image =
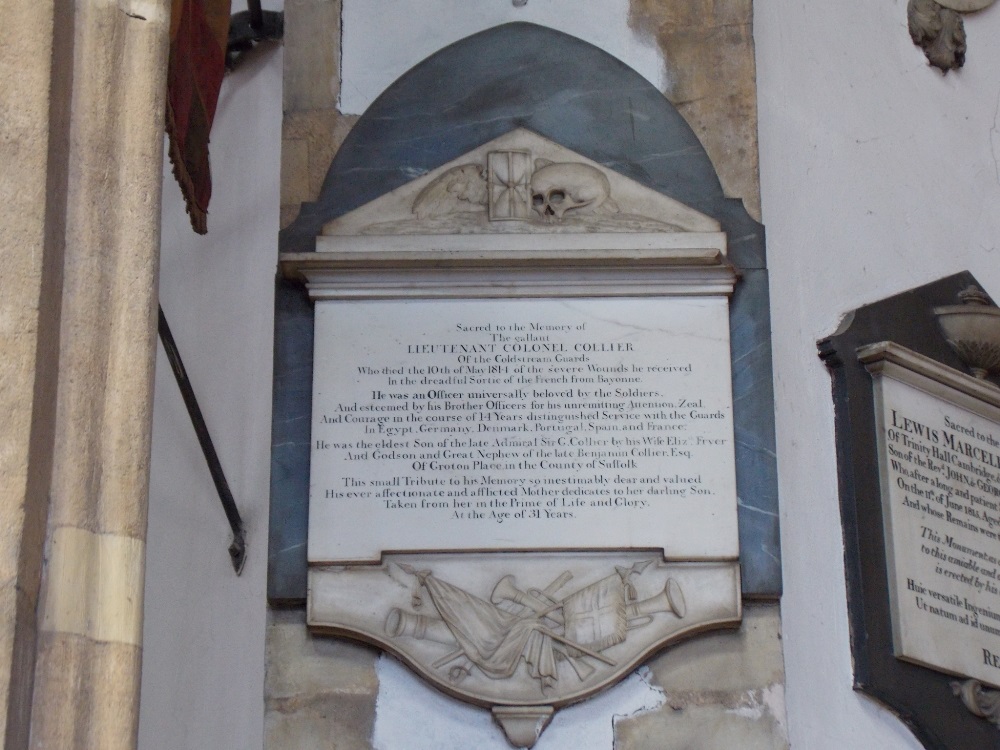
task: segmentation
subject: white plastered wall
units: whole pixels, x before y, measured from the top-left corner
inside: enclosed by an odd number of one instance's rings
[[[165,166],[160,285],[161,302],[248,532],[248,558],[242,576],[236,577],[228,557],[229,527],[172,372],[160,345],[156,365],[139,748],[143,750],[254,750],[263,747],[263,691],[272,360],[273,300],[277,250],[281,127],[282,48],[274,45],[259,48],[224,80],[210,146],[214,183],[206,237],[192,233],[177,184]],[[274,3],[265,3],[265,9],[281,9]]]
[[[921,748],[903,724],[862,696],[853,692],[839,510],[830,378],[816,354],[816,341],[832,333],[850,309],[968,268],[993,295],[1000,295],[1000,187],[998,183],[1000,68],[1000,6],[966,18],[969,56],[964,70],[943,77],[908,39],[905,0],[874,3],[867,0],[839,0],[835,3],[804,3],[787,0],[756,0],[755,6],[762,196],[770,278],[784,579],[782,607],[789,730],[793,747],[814,750]]]

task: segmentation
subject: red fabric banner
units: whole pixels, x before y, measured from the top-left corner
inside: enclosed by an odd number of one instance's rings
[[[207,234],[207,216],[211,190],[211,179],[208,146],[210,133],[225,69],[225,60],[231,10],[231,0],[173,0],[171,22],[166,123],[169,139],[169,153],[174,173],[183,193],[193,229],[200,234]]]

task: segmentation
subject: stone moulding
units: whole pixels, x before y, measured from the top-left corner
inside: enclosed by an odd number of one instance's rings
[[[963,373],[926,356],[893,342],[885,341],[864,346],[858,350],[858,359],[872,374],[884,373],[927,391],[933,395],[950,398],[960,406],[975,409],[989,408],[995,411],[1000,409],[1000,390],[993,384]]]
[[[718,233],[660,235],[582,235],[582,247],[571,248],[565,235],[533,235],[528,250],[524,238],[508,236],[378,238],[374,237],[318,238],[318,252],[282,255],[282,268],[286,276],[305,282],[312,299],[518,297],[694,295],[730,295],[737,275],[725,257],[725,235]]]

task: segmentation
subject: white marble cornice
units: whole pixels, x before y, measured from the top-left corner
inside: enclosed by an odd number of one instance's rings
[[[489,235],[319,237],[317,253],[282,254],[281,267],[285,276],[305,282],[312,299],[597,296],[730,295],[738,276],[726,257],[726,239],[723,233],[679,233],[675,234]]]

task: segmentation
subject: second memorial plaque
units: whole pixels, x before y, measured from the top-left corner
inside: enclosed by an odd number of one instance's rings
[[[895,656],[944,672],[1000,685],[1000,414],[992,386],[955,371],[927,364],[927,360],[897,346],[881,343],[862,350],[862,358],[874,374],[877,431]]]
[[[724,299],[672,298],[352,301],[317,305],[309,550],[311,562],[378,561],[384,552],[417,551],[548,549],[659,549],[669,559],[734,558],[738,555],[730,373],[727,367],[729,348],[727,306]]]

